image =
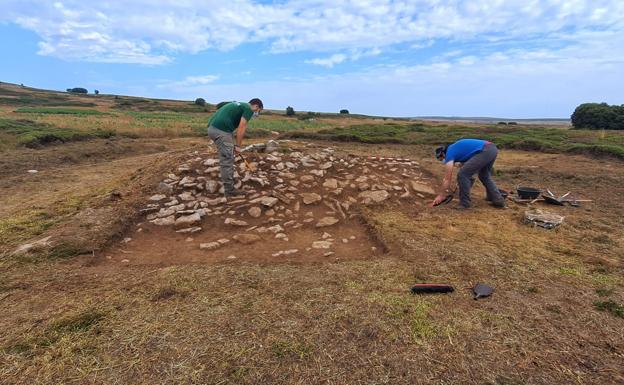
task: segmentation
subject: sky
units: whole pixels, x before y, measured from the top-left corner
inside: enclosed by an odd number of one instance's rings
[[[331,112],[347,109],[353,113],[388,116],[491,116],[513,118],[568,118],[578,104],[589,102],[624,103],[624,0],[402,0],[292,0],[270,1],[236,0],[108,0],[88,1],[0,0],[0,80],[40,88],[62,90],[78,86],[103,93],[189,100],[201,97],[210,102],[262,98],[265,108]]]

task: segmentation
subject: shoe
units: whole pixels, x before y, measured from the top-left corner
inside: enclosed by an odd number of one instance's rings
[[[491,205],[497,208],[505,208],[507,207],[506,202],[504,199],[500,199],[502,200],[493,201],[492,200]]]
[[[245,192],[242,191],[237,189],[233,189],[229,191],[226,191],[225,193],[225,197],[227,198],[231,198],[245,196]]]
[[[470,206],[466,206],[462,204],[458,204],[451,207],[453,208],[453,209],[461,211],[468,210],[470,210]]]

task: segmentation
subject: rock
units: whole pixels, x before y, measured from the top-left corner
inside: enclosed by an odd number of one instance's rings
[[[268,209],[265,213],[266,216],[271,217],[275,215],[275,210],[271,209],[269,211]]]
[[[332,167],[333,167],[333,163],[331,162],[327,162],[325,163],[321,165],[320,164],[320,169],[322,170],[326,170]]]
[[[301,182],[302,182],[306,183],[311,182],[315,180],[314,176],[310,175],[304,175],[300,177]]]
[[[316,241],[312,243],[312,248],[317,249],[329,249],[333,245],[332,242],[326,241]]]
[[[324,187],[331,189],[337,189],[338,187],[338,182],[336,179],[332,178],[328,178],[323,184],[323,188]]]
[[[417,193],[419,193],[427,195],[436,195],[435,190],[430,186],[422,182],[416,181],[411,181],[411,186],[413,190]]]
[[[343,237],[342,242],[344,244],[346,244],[350,241],[348,239],[344,238]]]
[[[366,182],[368,179],[368,177],[364,175],[362,176],[361,176],[356,179],[355,178],[355,182],[360,183]]]
[[[352,235],[352,236],[349,237],[350,240],[355,240],[356,238],[356,237]]]
[[[228,225],[239,226],[248,226],[248,223],[244,221],[231,218],[226,218],[224,222],[224,224]]]
[[[170,202],[164,203],[164,207],[165,206],[169,207],[174,206],[179,204],[179,201],[176,199],[171,200]]]
[[[265,230],[278,234],[276,233],[280,233],[284,231],[283,227],[279,225],[275,225],[275,226],[270,227]]]
[[[315,193],[301,193],[300,195],[303,199],[303,203],[308,205],[316,203],[322,200],[322,198],[319,194]]]
[[[152,223],[159,226],[170,226],[175,224],[175,217],[176,216],[172,215],[171,216],[163,218],[159,218],[154,220],[149,221]]]
[[[328,252],[322,255],[325,257],[328,257],[333,255],[336,253],[332,252]]]
[[[230,242],[230,240],[226,238],[221,238],[223,239],[219,239],[216,241],[222,245],[224,245]]]
[[[310,173],[317,176],[322,177],[324,176],[325,172],[326,171],[320,170],[311,170]]]
[[[183,179],[178,182],[178,185],[182,185],[183,186],[194,183],[195,179],[195,178],[189,176],[185,176]]]
[[[296,201],[293,207],[293,209],[295,212],[299,212],[300,208],[300,202],[298,201]]]
[[[220,187],[218,182],[213,180],[210,180],[205,183],[205,189],[208,193],[213,194],[217,192],[219,188]]]
[[[172,188],[169,184],[162,182],[160,182],[158,186],[157,190],[162,193],[168,195],[173,193],[173,186]]]
[[[31,251],[41,250],[51,245],[50,238],[51,240],[51,236],[46,237],[34,242],[21,245],[11,254],[14,255],[19,255],[27,253]]]
[[[38,170],[32,169],[31,170],[27,170],[27,172],[31,174],[35,174],[38,173]]]
[[[278,202],[278,198],[266,196],[262,196],[264,197],[257,198],[250,202],[255,203],[259,203],[263,205],[268,208],[272,207]]]
[[[157,194],[152,196],[148,199],[151,201],[155,201],[156,202],[161,201],[167,198],[167,196],[162,194]]]
[[[332,237],[332,235],[326,232],[325,231],[322,235],[322,239],[324,240]]]
[[[340,221],[336,218],[332,217],[323,217],[318,223],[317,221],[316,227],[318,228],[331,226],[339,222]]]
[[[276,170],[281,171],[282,171],[287,167],[283,164],[285,163],[280,162],[278,163],[273,166]]]
[[[187,227],[191,225],[193,225],[199,222],[201,222],[201,217],[199,213],[195,213],[193,214],[179,217],[175,222],[175,226],[179,228],[180,227]]]
[[[219,197],[221,198],[217,198],[210,200],[204,200],[205,203],[211,206],[214,206],[222,204],[227,202],[227,199],[224,197]]]
[[[201,227],[195,226],[197,227],[192,227],[179,230],[176,231],[176,233],[181,233],[185,234],[194,233],[201,231],[202,229]]]
[[[362,192],[357,196],[362,199],[365,204],[375,203],[379,203],[384,201],[389,198],[390,194],[387,191],[383,190],[378,190],[374,191],[366,191]]]
[[[289,169],[296,169],[297,167],[294,163],[290,162],[285,162],[285,166]]]
[[[203,250],[214,250],[222,246],[221,245],[219,242],[210,242],[208,243],[201,243],[200,245],[200,249]]]
[[[203,165],[207,167],[211,167],[215,166],[219,164],[219,160],[217,159],[208,159],[203,162]]]
[[[358,185],[358,189],[361,191],[365,191],[370,189],[370,185],[367,183],[361,183]]]
[[[290,180],[289,182],[293,187],[297,187],[300,183],[299,181],[295,180]]]
[[[285,250],[277,252],[272,254],[273,257],[276,257],[284,255],[289,255],[294,254],[298,252],[298,249],[291,249],[289,250]]]
[[[185,192],[179,195],[178,196],[181,201],[190,201],[195,200],[195,198],[192,193],[188,192]]]
[[[238,242],[242,244],[247,245],[252,244],[261,240],[262,239],[260,236],[253,234],[238,234],[234,236],[233,235],[233,239]]]
[[[238,258],[234,255],[230,255],[226,258],[229,260],[234,260]]]
[[[282,233],[279,233],[275,235],[276,240],[277,239],[281,239],[285,241],[288,241],[288,236],[286,234]]]
[[[260,217],[262,213],[262,210],[258,207],[254,206],[254,207],[249,208],[248,213],[251,217],[256,218]]]

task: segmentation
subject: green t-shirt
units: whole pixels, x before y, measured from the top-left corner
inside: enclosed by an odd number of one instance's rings
[[[251,120],[253,113],[250,104],[242,102],[231,102],[218,109],[209,121],[209,125],[226,132],[234,132],[240,123],[241,117],[244,117],[247,121]]]

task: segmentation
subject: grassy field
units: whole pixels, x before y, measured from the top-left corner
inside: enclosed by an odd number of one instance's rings
[[[504,147],[496,164],[496,182],[505,189],[524,183],[593,200],[579,208],[538,206],[565,215],[564,224],[552,232],[521,223],[526,206],[511,203],[508,210],[493,210],[481,199],[482,187],[475,186],[475,209],[467,214],[447,207],[428,209],[424,199],[392,202],[357,212],[368,232],[388,250],[370,259],[339,259],[310,263],[254,262],[254,250],[236,260],[213,263],[178,263],[174,252],[168,265],[96,263],[96,258],[106,259],[113,245],[125,259],[135,256],[125,248],[124,238],[132,238],[145,217],[138,215],[165,175],[211,148],[203,133],[213,110],[183,102],[102,95],[81,96],[0,85],[0,305],[9,310],[0,313],[0,384],[325,384],[329,385],[426,384],[524,385],[559,384],[622,384],[624,348],[624,188],[623,137],[621,133],[527,126],[447,124],[392,119],[322,115],[306,121],[273,112],[251,122],[251,136],[319,139],[315,144],[362,157],[372,154],[415,159],[427,177],[439,178],[443,170],[431,155],[432,146],[464,137],[484,137]],[[408,289],[415,282],[451,283],[457,290],[449,295],[413,296]],[[54,247],[23,256],[11,255],[16,246],[51,235]],[[490,299],[473,301],[468,288],[480,281],[496,288]],[[152,232],[153,242],[169,242]]]

